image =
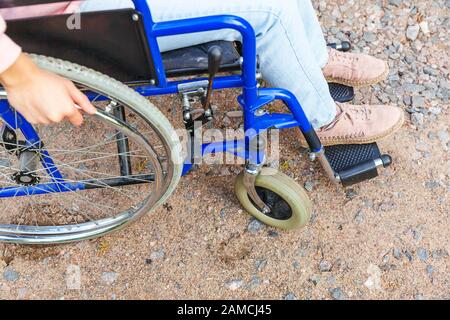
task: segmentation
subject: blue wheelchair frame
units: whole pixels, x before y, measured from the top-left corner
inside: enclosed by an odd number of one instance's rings
[[[156,73],[155,85],[150,84],[133,87],[137,92],[146,97],[153,96],[179,93],[179,85],[189,83],[196,82],[207,79],[198,79],[182,81],[167,81],[161,54],[157,41],[160,37],[224,29],[232,29],[237,31],[242,35],[243,63],[241,75],[222,76],[215,79],[213,89],[242,88],[242,94],[237,98],[244,111],[244,126],[245,132],[250,132],[243,141],[228,141],[202,145],[202,151],[203,155],[219,153],[230,153],[245,159],[249,162],[259,165],[265,160],[261,151],[253,152],[249,149],[249,142],[269,129],[273,128],[280,129],[299,127],[309,143],[313,152],[321,152],[323,148],[310,122],[306,116],[297,98],[288,90],[273,88],[258,88],[257,77],[256,35],[252,27],[245,19],[236,16],[226,15],[211,16],[173,21],[154,23],[149,6],[146,0],[133,0],[136,10],[141,14]],[[34,186],[23,186],[0,188],[0,198],[43,194],[59,192],[72,192],[86,189],[84,183],[72,183],[66,182],[48,152],[41,148],[42,143],[35,129],[19,114],[13,110],[6,100],[0,100],[0,115],[8,126],[14,130],[20,130],[23,134],[27,141],[27,147],[39,148],[42,155],[41,162],[47,173],[52,180],[51,184],[41,184]],[[265,114],[259,115],[256,111],[277,100],[282,100],[288,107],[292,114]],[[192,163],[185,163],[184,175],[192,168]],[[87,95],[92,99],[95,97]]]

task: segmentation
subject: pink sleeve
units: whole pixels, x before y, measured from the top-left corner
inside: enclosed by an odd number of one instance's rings
[[[6,28],[6,24],[3,18],[0,15],[0,73],[2,73],[10,67],[17,59],[22,51],[20,47],[16,44],[5,34]]]

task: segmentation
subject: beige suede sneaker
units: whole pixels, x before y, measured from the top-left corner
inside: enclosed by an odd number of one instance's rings
[[[359,87],[369,86],[380,82],[386,79],[389,73],[389,66],[385,61],[372,57],[368,55],[359,53],[341,52],[335,49],[329,48],[329,59],[327,64],[323,69],[324,75],[328,82],[337,83],[358,88]]]
[[[326,126],[316,131],[324,146],[351,144],[367,144],[379,141],[391,135],[400,129],[404,122],[404,114],[402,109],[393,106],[379,105],[366,105],[360,106],[348,104],[338,104],[337,105],[338,114],[334,121]],[[299,137],[301,146],[307,148],[308,146],[302,134],[299,132]]]

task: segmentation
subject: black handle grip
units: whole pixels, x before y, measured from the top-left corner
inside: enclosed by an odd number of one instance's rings
[[[349,168],[338,173],[339,176],[343,185],[343,186],[347,187],[364,181],[369,180],[378,176],[378,172],[376,164],[374,160],[369,160]]]
[[[208,64],[209,76],[214,77],[218,72],[219,71],[223,55],[222,50],[219,46],[212,46],[208,51]]]
[[[382,155],[380,159],[382,160],[383,164],[384,167],[386,168],[390,166],[393,162],[393,160],[391,156],[389,155]]]

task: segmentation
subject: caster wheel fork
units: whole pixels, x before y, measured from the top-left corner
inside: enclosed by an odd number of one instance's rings
[[[277,170],[269,168],[258,169],[257,173],[248,168],[237,177],[235,184],[235,192],[241,204],[247,212],[262,222],[270,226],[286,230],[291,230],[303,227],[309,222],[312,210],[312,205],[305,190],[292,179]],[[253,181],[253,186],[248,185]]]

